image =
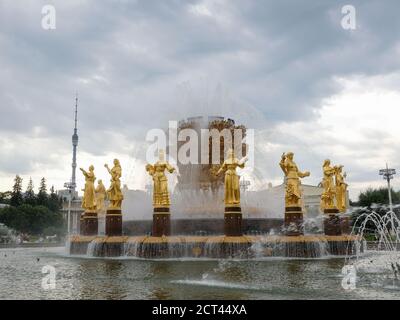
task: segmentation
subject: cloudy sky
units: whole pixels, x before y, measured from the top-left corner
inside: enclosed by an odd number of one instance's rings
[[[86,167],[93,162],[98,177],[109,181],[103,164],[119,156],[124,170],[124,182],[131,188],[143,188],[148,181],[143,169],[146,148],[145,135],[150,128],[166,128],[169,120],[179,120],[187,117],[208,114],[225,116],[256,130],[256,168],[252,174],[253,188],[259,188],[270,182],[277,185],[283,179],[278,164],[282,151],[294,151],[299,168],[312,171],[312,177],[303,180],[308,184],[317,184],[321,179],[321,164],[326,157],[345,165],[352,199],[364,188],[385,184],[377,173],[387,160],[392,167],[400,169],[400,4],[397,0],[343,1],[260,1],[210,0],[193,1],[71,0],[66,1],[14,0],[0,0],[0,192],[10,189],[14,175],[20,173],[26,183],[31,176],[37,186],[42,175],[59,190],[70,177],[71,141],[75,92],[79,92],[79,129],[78,166]],[[342,27],[342,6],[352,4],[356,10],[356,29],[351,31]],[[50,3],[56,10],[56,29],[46,30],[42,28],[42,7]],[[78,174],[79,190],[83,185],[83,178]],[[393,182],[396,188],[400,187],[398,178]]]

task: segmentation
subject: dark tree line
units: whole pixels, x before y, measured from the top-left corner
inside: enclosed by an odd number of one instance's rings
[[[352,213],[352,224],[354,225],[355,221],[360,217],[373,212],[382,218],[383,216],[387,214],[389,210],[388,206],[389,202],[388,188],[381,187],[377,189],[369,188],[365,191],[360,193],[357,203],[352,203],[353,206],[358,206],[363,207],[356,210]],[[366,225],[366,233],[372,234],[370,240],[376,240],[374,234],[376,233],[377,229],[376,225],[372,222],[368,221]],[[393,205],[400,204],[400,191],[395,192],[397,191],[391,190]],[[395,207],[393,212],[400,218],[400,209]],[[358,220],[357,227],[359,227],[365,220],[361,218],[362,219]],[[390,224],[386,225],[388,229],[392,228]]]
[[[388,188],[387,188],[382,187],[377,189],[369,188],[365,191],[360,193],[359,197],[358,202],[353,204],[360,206],[367,207],[373,205],[371,204],[386,205],[390,202],[389,201]],[[399,204],[400,202],[400,191],[395,191],[391,188],[392,200],[394,204]]]
[[[0,203],[10,205],[0,209],[0,223],[4,224],[8,227],[22,233],[27,233],[33,235],[51,235],[64,233],[64,221],[61,211],[61,201],[55,191],[53,185],[50,189],[50,194],[47,190],[46,178],[42,178],[37,193],[35,193],[34,187],[32,179],[29,180],[26,190],[23,193],[22,179],[18,174],[14,180],[12,191],[0,193]]]

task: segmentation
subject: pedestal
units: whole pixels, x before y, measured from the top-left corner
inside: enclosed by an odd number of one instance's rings
[[[121,209],[108,209],[106,213],[105,232],[106,236],[121,236],[122,234],[122,216]]]
[[[154,208],[153,218],[152,235],[154,237],[169,236],[171,233],[170,212],[170,211],[169,207],[158,207]]]
[[[351,232],[350,217],[346,216],[341,216],[340,219],[341,228],[342,234],[350,234]]]
[[[304,235],[303,214],[302,208],[300,207],[286,207],[285,210],[285,219],[284,223],[285,231],[285,235],[290,236],[295,236]]]
[[[241,208],[240,206],[228,207],[229,206],[225,207],[224,222],[224,232],[225,236],[241,236],[243,235],[242,230],[242,215]]]
[[[83,233],[80,233],[86,236],[97,236],[98,234],[98,222],[97,213],[95,212],[88,212],[86,211],[83,216],[81,226],[83,226]]]
[[[79,234],[81,235],[85,235],[85,231],[84,218],[84,213],[82,213],[80,217],[79,224]]]
[[[337,236],[342,234],[341,220],[340,219],[339,214],[339,210],[335,208],[331,208],[333,209],[325,209],[324,212],[325,216],[324,221],[324,234],[330,236]]]

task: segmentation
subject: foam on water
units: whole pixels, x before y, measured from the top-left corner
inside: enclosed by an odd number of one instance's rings
[[[233,283],[216,280],[206,280],[208,279],[194,280],[186,279],[184,280],[173,280],[170,282],[176,284],[191,285],[202,286],[218,288],[231,289],[252,290],[262,290],[264,289],[258,286],[254,286],[237,283]]]
[[[374,251],[370,252],[366,255],[354,262],[354,266],[356,267],[357,271],[365,273],[383,273],[394,272],[394,271],[398,272],[400,277],[400,252],[390,252]]]

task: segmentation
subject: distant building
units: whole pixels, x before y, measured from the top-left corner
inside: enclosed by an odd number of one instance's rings
[[[70,191],[66,189],[62,189],[62,190],[57,191],[57,194],[60,199],[62,199],[63,202],[68,202],[70,197],[71,197],[72,202],[73,200],[77,200],[79,199],[78,192],[76,191]]]
[[[81,198],[77,197],[77,198],[72,200],[71,203],[71,207],[70,211],[71,215],[70,220],[70,230],[74,231],[78,233],[79,233],[79,223],[81,215],[84,211],[84,209],[80,206],[82,206],[82,202]],[[68,221],[69,200],[62,202],[62,207],[61,211],[64,215],[65,221]]]
[[[323,187],[317,186],[302,184],[301,187],[303,191],[303,205],[304,213],[309,216],[312,217],[316,216],[320,214],[320,202],[321,196],[323,192]],[[267,192],[271,192],[276,195],[279,195],[280,201],[283,205],[279,208],[279,212],[272,212],[272,214],[279,214],[281,211],[283,216],[284,208],[285,184],[280,184],[282,185],[275,186],[267,190]],[[349,195],[347,192],[346,204],[347,202],[347,207],[349,207]]]

